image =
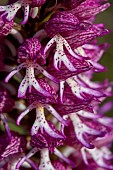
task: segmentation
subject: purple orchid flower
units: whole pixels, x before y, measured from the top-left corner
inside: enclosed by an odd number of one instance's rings
[[[6,167],[8,163],[8,169],[10,168],[11,170],[16,169],[16,165],[17,165],[21,157],[23,157],[24,153],[26,150],[26,146],[27,142],[25,138],[25,137],[22,136],[17,133],[16,133],[12,131],[11,132],[11,138],[9,141],[9,137],[5,134],[1,136],[0,137],[0,168],[5,167],[6,164]],[[31,161],[33,160],[27,159],[26,158],[26,162],[32,167],[36,170],[37,170],[36,165]],[[5,137],[5,141],[4,143],[4,139]],[[9,163],[10,161],[10,165]]]
[[[62,12],[58,12],[52,15],[51,17],[46,24],[45,29],[47,33],[48,36],[53,38],[48,42],[48,43],[45,48],[45,53],[51,46],[53,44],[56,42],[57,46],[56,47],[57,51],[56,52],[61,54],[62,51],[64,51],[62,45],[63,47],[63,43],[69,53],[74,57],[78,59],[82,59],[83,58],[75,53],[75,52],[73,53],[72,49],[81,46],[98,37],[101,36],[105,35],[109,33],[109,30],[105,29],[103,24],[92,24],[91,22],[79,20],[76,16],[71,13],[71,12],[64,11]],[[61,45],[62,49],[59,49],[59,45],[60,47]]]
[[[74,74],[78,74],[84,70],[77,69],[77,67],[75,66],[78,61],[82,60],[81,63],[83,64],[84,63],[83,59],[84,60],[88,60],[87,55],[86,57],[85,52],[83,55],[80,51],[80,47],[79,48],[79,50],[76,50],[79,45],[80,46],[82,45],[95,38],[108,32],[108,30],[105,30],[103,25],[93,25],[89,23],[86,23],[86,25],[82,23],[73,15],[72,14],[65,11],[66,12],[62,11],[64,12],[59,12],[52,15],[52,16],[46,24],[46,30],[47,34],[51,37],[53,37],[47,44],[44,50],[44,55],[49,50],[52,45],[56,42],[56,50],[52,61],[53,63],[54,69],[48,68],[50,72],[54,70],[57,76],[59,76],[59,77],[62,82],[60,82],[61,88],[60,86],[61,92],[61,102],[62,100],[64,86],[64,82],[61,80],[64,78],[68,78],[70,75],[70,77]],[[104,67],[89,59],[89,65],[90,63],[94,66],[95,70],[98,69],[105,70]],[[65,75],[64,77],[62,73],[64,70],[61,72],[59,71],[61,71],[63,67],[66,67],[66,71],[67,70]],[[74,52],[69,44],[69,42],[72,46],[73,48],[73,45],[75,49]],[[77,39],[78,34],[79,35],[79,39]],[[76,29],[76,33],[74,34],[73,34],[75,31]],[[66,41],[67,38],[70,41]],[[69,37],[67,37],[68,35],[69,33]],[[77,44],[75,41],[77,40]],[[69,71],[70,73],[70,74],[68,73]],[[47,31],[50,30],[52,31]],[[84,37],[84,42],[83,40]],[[80,40],[80,45],[79,43]],[[67,26],[68,24],[68,28]],[[71,35],[72,33],[72,37]],[[81,39],[80,37],[81,35]],[[71,57],[71,61],[70,59]],[[60,76],[59,75],[60,72]]]
[[[20,114],[20,115],[17,120],[17,123],[19,126],[20,122],[25,115],[33,109],[35,108],[36,110],[36,118],[31,130],[31,134],[33,135],[37,134],[39,130],[43,129],[51,136],[56,138],[61,136],[54,131],[53,130],[49,124],[45,117],[45,114],[44,109],[45,109],[51,113],[57,120],[66,125],[68,125],[68,121],[67,121],[64,119],[62,117],[52,106],[52,104],[57,102],[57,95],[55,91],[47,82],[42,79],[39,79],[38,81],[41,86],[49,92],[52,95],[47,97],[40,95],[42,94],[38,93],[37,92],[35,89],[30,92],[32,93],[27,93],[27,97],[30,104],[26,110]]]
[[[9,73],[5,80],[6,84],[17,72],[17,76],[12,81],[10,86],[14,86],[13,81],[21,82],[18,91],[18,99],[14,107],[14,101],[10,96],[7,91],[0,87],[0,117],[6,129],[6,134],[0,136],[0,169],[15,170],[19,170],[22,165],[22,170],[30,165],[30,168],[37,170],[70,170],[74,169],[91,170],[113,170],[113,155],[111,151],[111,147],[113,139],[113,119],[105,115],[109,110],[113,108],[113,102],[101,103],[113,95],[112,90],[113,84],[106,79],[102,82],[97,81],[93,81],[93,76],[95,72],[102,72],[106,71],[106,67],[100,64],[99,61],[106,50],[109,46],[108,43],[98,44],[96,38],[107,34],[110,32],[102,23],[96,24],[94,21],[97,14],[107,9],[110,5],[107,0],[63,0],[59,1],[33,0],[12,0],[6,5],[0,6],[0,39],[4,44],[9,47],[12,57],[5,57],[4,49],[0,43],[0,68],[3,72],[3,77],[6,72],[11,70],[12,66],[9,68],[10,63],[12,64],[19,63],[19,65]],[[30,134],[23,136],[10,130],[5,116],[9,117],[13,123],[12,114],[15,108],[17,112],[21,112],[16,122],[19,126],[21,121],[31,110],[33,115],[34,121],[31,126],[31,119],[28,126],[26,123],[27,129],[31,129]],[[24,20],[20,23],[14,23],[15,15],[22,15]],[[16,87],[19,85],[15,85],[14,90],[10,90],[16,101]],[[37,152],[40,152],[40,157],[38,163],[34,163]],[[28,121],[27,116],[23,123]],[[31,19],[28,20],[29,16],[36,19]],[[18,73],[22,68],[24,72]],[[57,157],[53,157],[49,154],[53,154]],[[18,58],[16,63],[16,53]],[[31,160],[33,155],[34,162]],[[11,115],[7,115],[10,111]],[[19,129],[23,128],[23,124]],[[4,65],[4,71],[2,69]],[[4,85],[2,81],[0,83]]]
[[[107,169],[111,170],[113,169],[113,165],[111,164],[110,163],[110,162],[113,158],[113,156],[109,149],[107,147],[103,146],[99,148],[97,147],[93,148],[95,149],[90,149],[82,148],[81,152],[82,152],[83,159],[86,165],[90,167],[89,163],[88,162],[87,156],[90,156],[90,159],[93,159],[95,163],[96,165],[97,163],[97,166]]]
[[[45,149],[41,149],[40,152],[41,158],[39,168],[40,170],[44,170],[48,169],[55,170],[55,168],[52,164],[50,160],[49,153],[49,151],[46,147]],[[19,161],[16,167],[17,169],[22,165],[24,161],[34,155],[34,154],[40,149],[36,147],[34,148],[24,157]],[[72,166],[73,167],[75,167],[75,164],[72,162],[74,161],[72,161],[63,155],[59,150],[55,149],[55,150],[54,154],[64,161],[68,164]],[[38,168],[36,169],[38,170]]]
[[[62,61],[61,65],[59,66],[59,70],[56,70],[56,69],[53,64],[54,62],[53,55],[49,56],[48,60],[49,66],[48,64],[47,71],[51,74],[55,76],[55,77],[61,81],[66,80],[66,79],[75,75],[78,75],[80,73],[85,72],[89,70],[93,67],[91,63],[87,61],[74,58],[74,57],[68,54],[66,54],[67,57],[70,62],[71,60],[71,62],[73,65],[75,69],[74,71],[69,70]]]
[[[38,132],[38,133],[32,136],[31,139],[30,145],[33,147],[36,147],[42,149],[48,148],[51,153],[54,153],[55,148],[59,146],[62,146],[63,144],[64,139],[62,137],[63,135],[61,131],[59,133],[58,129],[57,131],[54,125],[50,122],[48,122],[50,126],[53,130],[55,132],[58,134],[59,134],[59,138],[54,137],[49,134],[43,129],[39,131]]]
[[[21,48],[20,46],[18,50],[19,62],[24,61],[23,63],[18,66],[6,77],[5,82],[8,82],[11,77],[16,73],[21,70],[21,69],[26,68],[26,74],[19,87],[18,92],[18,97],[24,97],[29,86],[29,91],[31,91],[31,87],[33,86],[38,91],[44,95],[47,96],[51,95],[50,94],[40,86],[38,82],[35,77],[34,70],[35,68],[39,70],[43,75],[52,80],[58,83],[58,80],[47,72],[44,68],[39,65],[38,63],[34,62],[35,57],[37,57],[38,60],[38,55],[37,55],[41,47],[41,45],[37,39],[33,38],[30,39],[25,41]]]
[[[82,57],[76,54],[72,49],[68,42],[65,38],[65,34],[68,34],[69,31],[70,33],[73,29],[77,31],[78,30],[84,29],[83,26],[81,27],[79,20],[73,15],[71,13],[65,12],[59,12],[57,13],[52,15],[52,16],[46,24],[46,26],[45,28],[48,35],[49,36],[53,38],[47,43],[47,44],[44,50],[44,54],[48,53],[47,52],[54,43],[56,43],[56,50],[54,56],[54,66],[58,71],[61,67],[61,63],[62,63],[66,66],[68,70],[72,71],[76,71],[76,69],[73,64],[69,60],[66,54],[65,47],[70,56],[71,55],[73,58],[77,59],[82,60]],[[52,31],[47,31],[50,30]]]
[[[21,24],[26,24],[26,23],[28,20],[29,15],[30,11],[30,7],[34,7],[33,8],[31,12],[31,16],[33,16],[33,18],[36,17],[36,16],[38,12],[38,8],[36,7],[39,7],[46,2],[44,1],[46,0],[32,0],[34,1],[30,0],[19,0],[15,2],[5,6],[0,6],[0,12],[2,12],[1,16],[4,17],[5,17],[6,20],[11,21],[13,20],[16,15],[16,14],[20,8],[21,9],[23,6],[24,8],[24,19]]]
[[[84,118],[80,115],[79,114],[79,117],[77,113],[73,113],[69,115],[70,118],[72,122],[72,125],[70,125],[70,129],[75,132],[75,136],[73,132],[72,134],[73,136],[71,137],[74,145],[74,143],[78,143],[78,141],[84,146],[87,148],[91,149],[95,147],[94,146],[92,143],[97,137],[103,137],[105,135],[106,131],[106,129],[99,124],[100,123],[94,121],[90,119]],[[68,136],[69,131],[68,133],[68,128],[65,127],[65,131]],[[96,115],[95,118],[97,117]]]

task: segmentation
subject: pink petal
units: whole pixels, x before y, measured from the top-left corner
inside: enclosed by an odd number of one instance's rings
[[[55,132],[49,125],[47,122],[44,124],[43,123],[43,127],[46,132],[51,136],[55,138],[62,138],[63,140],[64,137]]]
[[[63,124],[67,126],[68,125],[68,121],[67,121],[60,116],[59,114],[51,105],[47,104],[45,105],[44,105],[47,110],[54,116]]]
[[[25,7],[24,5],[25,10],[24,8],[24,20],[20,23],[22,24],[26,24],[28,20],[29,14],[29,5],[27,3]]]
[[[14,77],[14,73],[15,74],[23,68],[26,67],[26,63],[24,63],[20,64],[20,65],[16,67],[17,68],[12,71],[11,70],[11,74],[10,72],[9,74],[5,79],[6,84],[13,75]]]
[[[25,97],[26,92],[29,85],[27,81],[26,75],[25,77],[22,81],[19,87],[18,92],[18,97],[20,98]]]
[[[45,96],[51,96],[51,94],[42,88],[36,80],[35,78],[32,82],[32,86],[39,92]]]
[[[35,102],[33,103],[29,106],[28,106],[26,110],[21,113],[17,119],[17,125],[20,125],[20,121],[22,120],[24,116],[28,114],[32,109],[36,108],[36,103]]]
[[[49,49],[55,42],[56,41],[56,37],[54,36],[47,44],[44,50],[44,54],[46,54],[46,53]]]
[[[65,81],[61,81],[60,84],[60,100],[62,104],[63,102],[63,97],[64,89],[64,85]]]
[[[59,83],[59,80],[50,74],[45,70],[42,68],[44,67],[42,67],[37,63],[33,65],[35,66],[34,67],[38,69],[44,76],[53,81],[57,83]]]

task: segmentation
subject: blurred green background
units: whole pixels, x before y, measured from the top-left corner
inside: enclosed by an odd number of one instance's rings
[[[105,78],[109,78],[109,80],[113,81],[113,0],[109,0],[110,4],[111,2],[111,7],[109,8],[108,9],[97,16],[96,23],[104,23],[106,27],[107,28],[111,30],[111,33],[110,34],[103,37],[99,38],[99,41],[100,43],[107,42],[110,44],[110,47],[103,56],[100,62],[108,68],[108,70],[106,72],[97,74],[95,76],[95,80],[100,80],[98,81],[102,80],[101,81],[105,79]]]

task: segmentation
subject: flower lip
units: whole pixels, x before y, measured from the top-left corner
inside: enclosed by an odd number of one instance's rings
[[[48,64],[47,70],[49,73],[53,75],[57,78],[61,80],[64,80],[70,77],[89,70],[94,66],[90,63],[90,60],[89,62],[86,60],[80,60],[73,57],[69,54],[66,53],[66,55],[69,60],[73,65],[75,69],[75,71],[71,71],[68,69],[66,67],[62,61],[61,66],[59,69],[60,70],[57,70],[54,68],[53,61],[54,63],[53,58],[52,56],[54,55],[51,55],[48,60],[49,66]]]
[[[87,121],[87,119],[80,116],[79,117],[77,113],[73,113],[69,115],[70,119],[71,119],[72,123],[70,123],[69,127],[65,127],[64,130],[65,133],[67,137],[66,142],[71,145],[75,144],[79,146],[81,143],[81,146],[85,146],[86,148],[93,149],[95,146],[93,142],[93,141],[99,137],[104,137],[106,133],[106,132],[107,131],[103,130],[103,126],[102,126],[98,123],[96,121],[96,124],[93,120],[89,119]],[[71,130],[71,133],[69,133],[69,130]],[[71,141],[67,139],[70,138],[71,140]]]
[[[57,138],[51,137],[43,128],[43,131],[39,130],[38,133],[32,136],[31,139],[30,145],[33,147],[36,147],[42,149],[48,148],[50,151],[50,152],[54,152],[54,149],[58,146],[64,145],[63,144],[63,140],[65,140],[61,138]],[[60,134],[55,128],[52,123],[50,124],[50,121],[49,124],[50,125],[52,126],[51,127],[55,132]]]

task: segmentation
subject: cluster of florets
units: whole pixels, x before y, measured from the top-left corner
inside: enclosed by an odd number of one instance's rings
[[[97,14],[107,9],[111,5],[103,0],[63,0],[59,3],[49,2],[45,0],[12,0],[7,4],[0,7],[0,37],[4,45],[0,44],[0,70],[4,72],[10,72],[5,78],[6,84],[13,76],[13,79],[9,86],[8,90],[6,85],[1,79],[0,94],[0,117],[6,131],[0,137],[0,168],[11,170],[19,169],[22,165],[25,170],[28,165],[33,169],[38,170],[70,170],[75,169],[88,170],[99,170],[100,167],[103,170],[113,169],[112,161],[113,157],[110,147],[113,139],[113,119],[104,115],[113,107],[113,102],[108,102],[100,106],[101,103],[108,97],[112,96],[112,88],[113,84],[106,79],[102,82],[92,82],[93,73],[106,71],[106,67],[98,63],[104,53],[109,46],[107,43],[99,44],[95,39],[100,36],[108,34],[109,30],[105,29],[104,24],[93,24]],[[19,126],[22,119],[24,120],[20,131],[23,135],[17,133],[15,129],[11,130],[8,124],[17,121],[15,127]],[[31,157],[36,158],[35,153],[40,152],[40,156],[39,161],[32,161]],[[17,22],[15,18],[21,18],[24,12],[24,18],[21,23]],[[6,57],[6,53],[5,48],[9,48],[10,54],[10,58]],[[56,160],[54,157],[50,159],[49,154],[56,154]],[[13,118],[12,114],[16,111],[19,115]],[[28,117],[26,116],[29,112],[33,112]],[[30,133],[25,131],[30,128]],[[10,40],[10,36],[13,36],[12,41]],[[28,25],[30,31],[26,30]],[[15,63],[16,67],[12,67]],[[2,58],[5,54],[5,59]]]

